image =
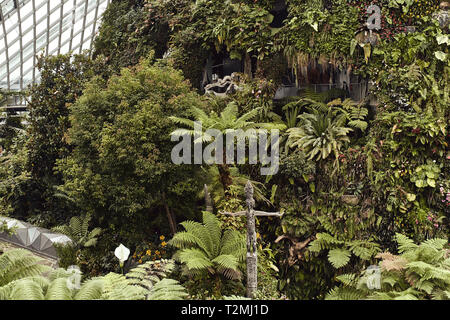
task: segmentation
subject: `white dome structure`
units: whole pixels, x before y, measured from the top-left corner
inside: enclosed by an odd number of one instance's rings
[[[0,232],[0,240],[8,242],[12,244],[29,250],[44,256],[57,260],[58,256],[54,244],[68,244],[73,241],[65,235],[51,232],[50,230],[36,227],[28,223],[5,217],[0,217],[0,224],[5,223],[8,228],[13,230],[13,235],[6,232]]]

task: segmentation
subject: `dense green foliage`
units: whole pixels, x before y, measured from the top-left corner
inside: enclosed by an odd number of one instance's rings
[[[143,291],[129,282],[132,277],[148,284],[154,274],[141,269],[155,257],[170,257],[172,250],[153,252],[168,245],[160,235],[172,234],[169,247],[176,250],[172,278],[180,281],[191,298],[218,298],[243,295],[245,282],[243,227],[246,220],[222,217],[220,211],[242,211],[246,206],[243,186],[249,179],[255,188],[256,209],[283,212],[283,218],[257,218],[260,290],[258,298],[322,299],[326,298],[397,299],[449,299],[448,236],[450,232],[449,72],[450,68],[448,27],[443,29],[433,17],[439,1],[377,0],[382,12],[381,30],[366,33],[367,7],[372,1],[336,0],[285,0],[286,7],[279,12],[279,1],[227,0],[223,1],[157,0],[112,1],[95,42],[94,60],[84,56],[63,56],[40,59],[42,82],[32,87],[28,132],[5,130],[19,125],[10,121],[0,127],[0,139],[6,148],[0,157],[0,213],[58,229],[75,240],[75,248],[59,249],[64,268],[76,263],[86,276],[101,276],[87,281],[81,291],[59,292],[63,297],[132,298],[159,297],[186,298],[185,291],[175,280],[161,281]],[[173,165],[171,136],[193,135],[194,121],[202,121],[203,130],[277,129],[281,131],[279,172],[272,176],[260,175],[261,165],[231,164]],[[233,76],[235,91],[224,97],[201,97],[208,74],[206,65],[229,58],[241,61],[241,73]],[[3,296],[49,298],[63,280],[27,279],[16,293],[6,290]],[[343,72],[367,90],[358,102],[352,100],[346,87],[316,93],[312,84],[334,84]],[[112,251],[121,242],[135,253],[123,267],[134,275],[103,274],[120,270]],[[379,291],[367,289],[365,269],[380,259],[383,283]],[[303,87],[296,96],[274,101],[274,96],[282,81]],[[203,136],[202,144],[213,142],[215,137]],[[180,220],[185,231],[177,232]]]
[[[83,96],[73,105],[70,120],[72,125],[68,133],[68,141],[73,150],[70,156],[58,162],[58,170],[64,177],[65,183],[62,189],[70,197],[86,212],[91,214],[94,222],[120,239],[125,239],[135,245],[144,239],[146,233],[159,225],[163,233],[167,233],[168,225],[172,234],[176,229],[176,216],[181,214],[188,216],[187,208],[195,208],[197,194],[201,188],[201,180],[196,173],[196,168],[172,165],[170,155],[173,144],[170,139],[170,133],[176,128],[168,116],[186,114],[188,107],[202,104],[199,97],[191,91],[178,72],[169,67],[153,66],[149,59],[132,69],[124,69],[120,75],[113,76],[107,81],[97,77],[87,85]]]
[[[429,299],[446,300],[450,299],[450,293],[448,289],[450,282],[450,250],[443,247],[449,244],[446,239],[430,239],[417,246],[412,240],[400,234],[396,234],[396,239],[398,243],[400,255],[394,255],[388,252],[379,254],[376,257],[382,259],[379,264],[381,271],[381,285],[379,289],[368,288],[368,277],[371,277],[365,269],[360,275],[356,274],[346,274],[340,275],[337,279],[344,285],[334,289],[327,295],[327,299],[349,299],[353,300],[362,299],[395,300],[417,300]]]
[[[41,274],[49,269],[38,263],[39,259],[31,256],[24,250],[10,250],[0,257],[0,266],[4,267],[0,280],[0,300],[178,300],[188,296],[185,290],[176,280],[164,278],[175,268],[172,261],[158,261],[159,266],[155,267],[155,263],[148,263],[132,270],[125,275],[110,273],[104,276],[92,278],[81,283],[81,275],[70,270],[58,269],[47,272],[46,277]],[[80,275],[80,284],[77,283],[77,275]]]
[[[29,114],[26,120],[29,124],[26,133],[26,145],[21,144],[15,145],[14,140],[9,142],[10,148],[14,149],[10,154],[19,153],[26,158],[14,159],[9,159],[10,164],[18,161],[20,168],[14,165],[12,174],[3,186],[5,190],[3,195],[9,200],[3,211],[18,218],[26,218],[45,226],[53,225],[59,220],[66,218],[71,211],[69,204],[56,190],[56,186],[62,183],[62,176],[54,172],[54,167],[57,160],[68,156],[70,149],[66,140],[67,131],[70,125],[68,117],[70,105],[81,95],[85,83],[93,74],[106,75],[108,68],[102,65],[102,61],[94,61],[83,55],[63,55],[49,58],[39,57],[37,67],[41,74],[40,84],[34,84],[30,89],[30,94]],[[17,139],[24,138],[22,132]]]

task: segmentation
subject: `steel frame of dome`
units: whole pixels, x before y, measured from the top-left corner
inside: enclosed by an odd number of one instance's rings
[[[4,89],[9,91],[24,90],[28,84],[36,82],[39,76],[36,66],[36,56],[42,52],[46,56],[71,52],[80,53],[86,49],[92,49],[93,39],[98,29],[99,20],[111,0],[0,0],[0,89]]]
[[[12,235],[6,232],[0,232],[0,240],[8,242],[16,246],[26,249],[55,260],[58,260],[58,255],[55,246],[55,244],[67,245],[72,243],[71,239],[65,235],[53,232],[43,228],[39,228],[25,222],[10,218],[0,216],[0,224],[6,224],[7,229],[13,229],[14,233]]]

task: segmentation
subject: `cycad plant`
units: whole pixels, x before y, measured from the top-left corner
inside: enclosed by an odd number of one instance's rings
[[[169,244],[179,249],[175,254],[174,258],[184,264],[184,272],[189,275],[212,276],[215,281],[215,295],[220,296],[222,277],[229,279],[240,279],[242,274],[239,268],[243,265],[246,253],[245,238],[241,233],[235,230],[224,230],[221,228],[220,221],[215,215],[209,212],[203,212],[203,223],[188,221],[181,223],[185,230],[177,233],[169,242]]]
[[[316,176],[322,178],[325,160],[332,154],[335,156],[336,169],[339,164],[338,159],[341,148],[350,141],[348,135],[353,129],[345,126],[345,119],[336,115],[333,109],[324,104],[317,103],[309,108],[309,113],[304,113],[298,116],[299,120],[298,126],[287,131],[288,135],[288,139],[287,143],[290,148],[297,148],[303,151],[308,158],[316,161]],[[316,190],[320,189],[320,185],[316,183]]]
[[[304,113],[299,116],[300,121],[299,126],[288,130],[289,138],[289,144],[292,149],[296,147],[303,150],[310,160],[314,159],[318,161],[327,159],[326,158],[331,154],[338,158],[340,150],[345,143],[350,141],[348,134],[353,129],[343,126],[338,118],[334,116],[331,108],[326,112],[313,108],[310,108],[310,113]]]
[[[171,120],[178,124],[188,127],[190,129],[177,129],[171,134],[175,137],[179,137],[187,135],[194,136],[195,132],[194,130],[195,122],[200,122],[202,125],[203,135],[201,141],[194,141],[194,143],[207,142],[213,142],[213,137],[205,133],[206,130],[213,129],[220,131],[224,135],[230,131],[241,130],[246,131],[250,129],[267,129],[267,130],[278,129],[282,130],[285,128],[284,124],[268,123],[257,123],[253,121],[259,114],[260,108],[256,108],[239,117],[238,105],[234,102],[229,102],[220,115],[213,111],[208,113],[197,107],[191,107],[191,113],[194,120],[176,117],[170,117]],[[226,149],[224,144],[223,160],[223,164],[219,164],[218,167],[221,183],[226,191],[229,187],[233,183],[229,165],[227,164],[226,153]],[[257,131],[253,130],[253,138],[257,138]]]

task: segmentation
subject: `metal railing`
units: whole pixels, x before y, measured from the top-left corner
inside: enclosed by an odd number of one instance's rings
[[[298,87],[294,85],[290,86],[282,85],[278,90],[275,99],[281,99],[286,97],[299,95],[299,90],[303,90],[308,89],[312,90],[316,93],[320,93],[328,91],[332,89],[342,89],[339,84],[328,84],[316,84],[302,85]],[[363,100],[367,97],[368,89],[368,85],[364,82],[359,82],[357,83],[350,83],[348,90],[349,96],[353,101],[359,102]]]
[[[26,111],[27,105],[27,101],[25,97],[20,95],[12,95],[10,94],[3,98],[4,99],[0,101],[0,109],[4,109],[0,111],[8,110],[17,111]]]

